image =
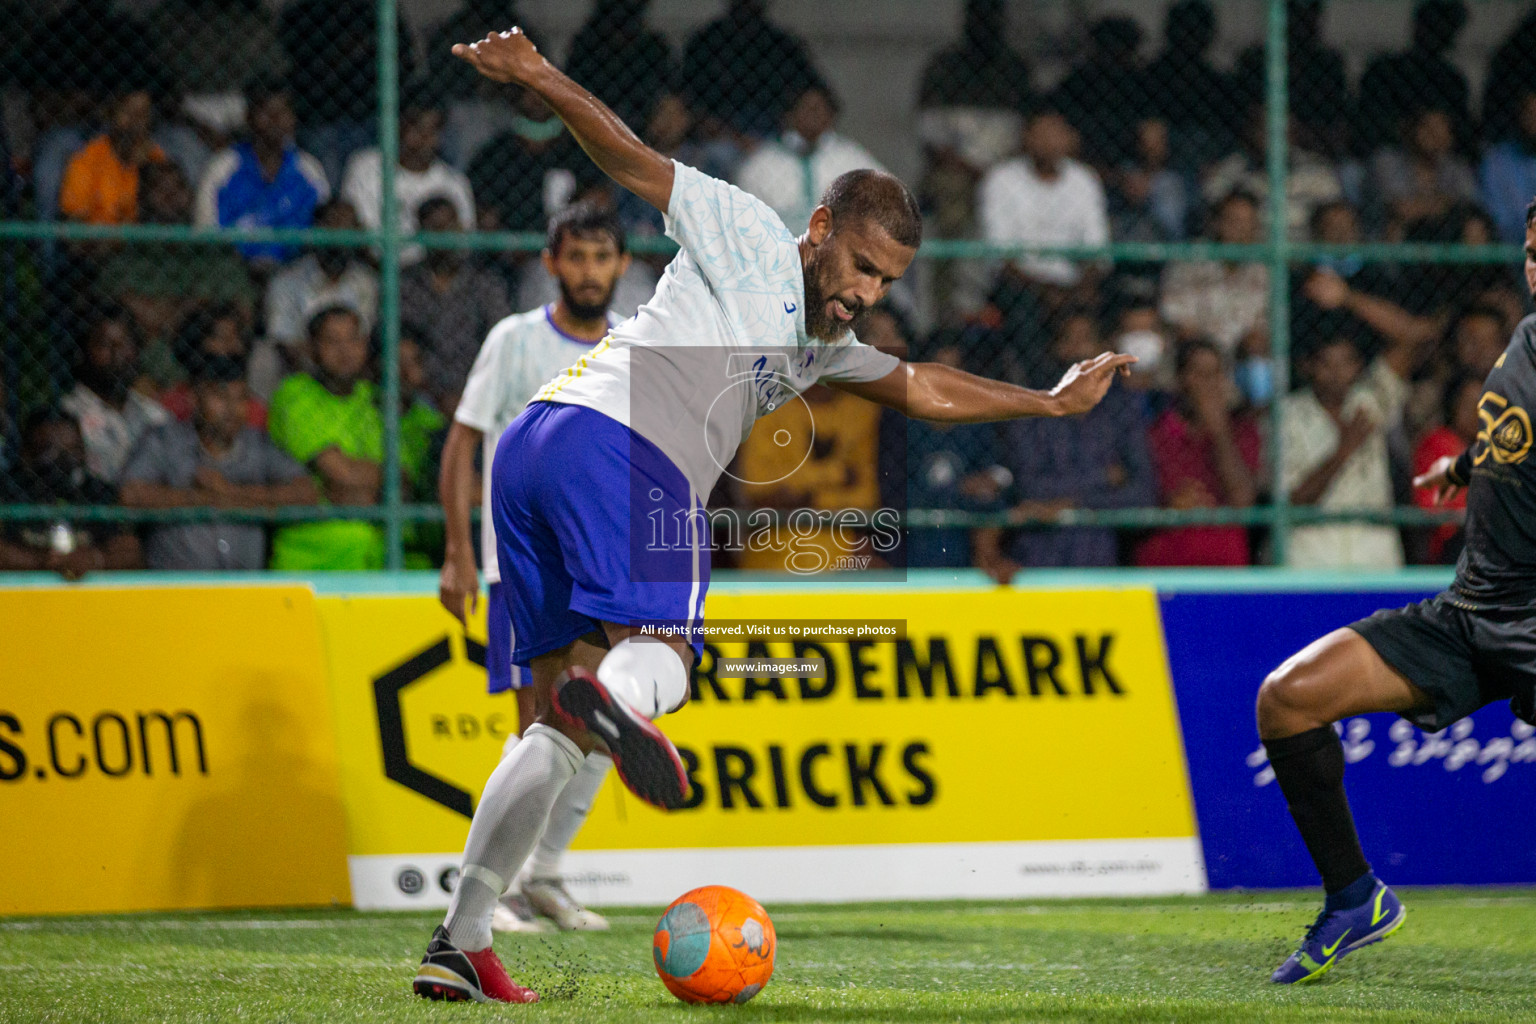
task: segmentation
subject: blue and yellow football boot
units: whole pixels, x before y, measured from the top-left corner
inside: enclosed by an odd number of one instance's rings
[[[1272,975],[1272,981],[1281,984],[1305,982],[1319,978],[1350,952],[1385,938],[1402,926],[1406,917],[1406,907],[1385,883],[1377,882],[1365,902],[1351,909],[1329,910],[1326,906],[1306,932],[1298,948]]]

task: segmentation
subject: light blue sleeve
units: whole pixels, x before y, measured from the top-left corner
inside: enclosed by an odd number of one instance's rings
[[[718,289],[760,291],[767,281],[777,282],[800,273],[798,250],[791,235],[776,213],[761,200],[726,182],[707,175],[687,165],[674,161],[674,182],[665,220],[666,234],[677,242],[693,259],[709,282]]]

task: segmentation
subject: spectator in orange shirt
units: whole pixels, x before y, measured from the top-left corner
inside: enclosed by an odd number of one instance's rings
[[[1425,473],[1430,465],[1443,456],[1456,457],[1476,439],[1480,426],[1478,407],[1482,391],[1482,379],[1464,372],[1448,383],[1443,396],[1443,424],[1426,434],[1415,449],[1413,463],[1415,476]],[[1434,529],[1428,538],[1426,556],[1430,564],[1454,564],[1460,555],[1463,539],[1463,526],[1458,523],[1446,523]],[[1462,491],[1441,506],[1435,503],[1433,488],[1420,488],[1414,490],[1414,502],[1419,508],[1432,509],[1437,508],[1462,509],[1466,508],[1466,491]]]
[[[109,225],[134,223],[138,218],[139,169],[147,163],[164,163],[167,155],[150,139],[153,117],[153,104],[148,90],[137,90],[122,94],[114,102],[106,132],[89,143],[71,160],[65,172],[59,200],[59,211],[71,221]]]

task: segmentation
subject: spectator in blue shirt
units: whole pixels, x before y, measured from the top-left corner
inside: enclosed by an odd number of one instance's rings
[[[1050,518],[1070,509],[1101,509],[1143,507],[1156,504],[1153,469],[1136,398],[1124,387],[1114,387],[1094,410],[1079,417],[1018,419],[1003,426],[1004,461],[1013,478],[1018,513]],[[1118,565],[1118,540],[1114,528],[1047,528],[1021,529],[1006,550],[1009,558],[1024,567],[1062,566],[1073,567],[1112,566]],[[1094,316],[1086,310],[1068,309],[1058,316],[1058,326],[1051,348],[1050,378],[1054,380],[1069,365],[1103,350]]]
[[[1527,88],[1521,93],[1517,107],[1515,130],[1511,137],[1493,145],[1487,150],[1479,173],[1482,202],[1494,218],[1500,241],[1521,244],[1525,236],[1525,209],[1532,195],[1536,195],[1536,88]]]
[[[248,140],[233,145],[213,158],[199,185],[195,221],[198,227],[263,228],[307,228],[313,224],[316,207],[330,198],[330,188],[320,162],[293,144],[297,123],[287,85],[278,79],[262,79],[248,87],[246,97]],[[253,263],[277,264],[289,261],[297,252],[297,246],[266,244],[240,244],[240,254]]]

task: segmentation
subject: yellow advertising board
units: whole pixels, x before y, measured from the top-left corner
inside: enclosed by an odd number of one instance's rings
[[[312,905],[349,902],[337,754],[314,596],[306,586],[108,589],[32,589],[0,591],[0,861],[0,914],[129,911],[145,909]]]
[[[667,814],[642,805],[611,779],[566,863],[572,889],[591,902],[664,902],[690,886],[710,881],[740,885],[768,899],[1199,891],[1204,875],[1156,601],[1151,590],[933,593],[849,590],[710,595],[708,620],[904,619],[905,641],[818,641],[815,647],[770,639],[711,644],[693,675],[693,702],[661,723],[685,757],[695,788],[691,807]],[[349,828],[353,892],[360,906],[419,906],[443,902],[451,889],[472,806],[516,717],[512,700],[484,695],[482,625],[471,625],[470,638],[429,598],[322,598],[319,605],[331,663]],[[714,670],[719,657],[820,655],[829,666],[825,679],[724,679]]]

